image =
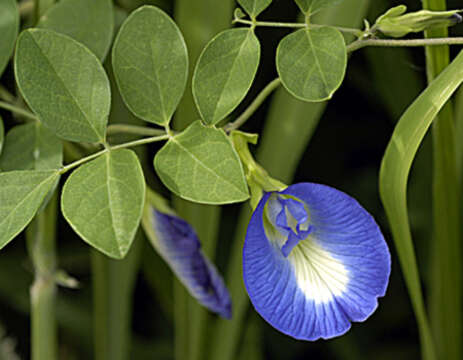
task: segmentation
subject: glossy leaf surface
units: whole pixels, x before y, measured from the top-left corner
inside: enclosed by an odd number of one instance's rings
[[[184,92],[186,84],[188,71],[188,57],[186,45],[178,27],[166,13],[154,6],[143,6],[131,14],[123,24],[115,41],[113,52],[113,67],[117,83],[124,101],[132,112],[143,120],[161,125],[168,124]]]
[[[249,196],[242,166],[237,154],[228,138],[222,130],[202,125],[200,121],[196,121],[182,133],[171,138],[157,154],[154,161],[155,168],[163,183],[173,192],[183,198],[195,202],[213,204],[219,204],[232,203],[246,200]]]
[[[201,116],[207,124],[215,124],[224,118],[237,107],[246,95],[253,82],[260,61],[260,44],[253,31],[245,28],[227,30],[222,32],[212,39],[203,51],[196,66],[192,82],[194,98]]]
[[[284,86],[292,95],[301,100],[315,102],[330,99],[335,91],[339,88],[344,78],[347,64],[347,58],[345,44],[343,37],[339,31],[330,27],[323,27],[312,29],[301,29],[283,38],[278,47],[276,61],[278,73]]]
[[[133,151],[126,149],[107,152],[96,159],[83,165],[73,172],[64,185],[61,202],[62,213],[71,226],[81,237],[85,241],[103,253],[113,258],[119,259],[124,257],[130,248],[140,221],[144,204],[145,184],[142,169],[137,157]]]
[[[104,70],[96,56],[84,46],[67,36],[59,34],[53,31],[40,29],[31,29],[23,32],[18,39],[15,58],[15,73],[17,82],[21,92],[31,109],[37,114],[41,121],[61,138],[72,141],[93,142],[104,141],[106,127],[110,106],[110,88],[108,79]]]
[[[114,18],[112,0],[62,0],[58,2],[43,15],[39,22],[38,27],[53,30],[68,36],[85,45],[102,61],[105,57],[110,47],[114,29]]]

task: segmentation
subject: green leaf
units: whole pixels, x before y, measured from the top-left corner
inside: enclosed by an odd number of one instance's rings
[[[61,140],[55,136],[52,132],[38,122],[16,126],[10,130],[6,136],[5,141],[4,151],[0,159],[0,168],[2,171],[23,170],[49,170],[58,169],[62,166],[63,152],[63,148]]]
[[[271,4],[272,0],[238,0],[238,2],[248,14],[251,18],[255,18]]]
[[[58,171],[13,171],[0,173],[0,248],[2,248],[24,229],[26,225],[30,222],[45,198],[54,185],[59,175]]]
[[[456,59],[427,87],[401,117],[395,129],[382,161],[379,181],[380,195],[389,221],[399,258],[420,330],[422,346],[423,359],[430,360],[437,359],[425,309],[419,275],[409,222],[407,206],[407,186],[408,176],[414,159],[420,145],[429,127],[439,112],[463,81],[463,52],[460,52]]]
[[[53,30],[68,36],[88,47],[102,62],[110,48],[114,27],[114,18],[112,0],[61,0],[51,8],[40,18],[38,27]]]
[[[122,96],[129,109],[137,116],[146,121],[162,125],[168,124],[185,90],[188,73],[188,57],[186,45],[182,35],[177,26],[169,16],[161,10],[152,6],[143,6],[131,14],[123,24],[115,41],[112,58],[115,77]]]
[[[330,99],[335,91],[340,87],[345,75],[347,62],[346,47],[342,34],[337,30],[331,27],[323,27],[312,29],[301,29],[285,37],[280,43],[277,50],[276,61],[277,69],[284,87],[295,97],[304,101],[316,102]]]
[[[7,64],[13,51],[16,38],[18,33],[19,25],[19,14],[15,0],[2,0],[0,3],[0,74],[1,75]]]
[[[327,7],[333,6],[342,1],[343,0],[295,0],[297,4],[303,13],[307,15],[308,14],[313,14],[317,12],[321,9]]]
[[[249,194],[240,160],[229,139],[222,130],[202,125],[200,121],[196,121],[180,134],[172,137],[156,155],[154,162],[155,169],[163,182],[171,191],[184,199],[200,203],[215,204],[223,204],[243,201],[249,198]]]
[[[109,257],[120,259],[124,257],[130,248],[141,219],[145,194],[145,184],[141,166],[134,152],[124,149],[108,152],[90,162],[83,165],[73,172],[64,185],[61,202],[62,213],[71,226],[81,237],[85,241]]]
[[[260,44],[252,29],[239,28],[223,31],[210,41],[201,54],[195,69],[192,82],[193,95],[200,114],[204,121],[208,124],[215,124],[224,118],[237,107],[246,95],[252,84],[259,64],[260,56]]]
[[[4,139],[4,128],[3,121],[0,115],[0,155],[1,155],[3,147]],[[1,165],[0,168],[1,170]]]
[[[66,140],[88,142],[104,142],[106,126],[110,108],[110,87],[108,79],[101,64],[94,54],[83,45],[68,37],[49,30],[37,29],[31,29],[23,32],[18,39],[15,57],[15,75],[20,90],[29,106],[38,116],[42,122],[60,137]]]

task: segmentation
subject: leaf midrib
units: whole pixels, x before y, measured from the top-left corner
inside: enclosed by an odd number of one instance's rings
[[[94,132],[99,140],[102,140],[100,135],[94,125],[89,119],[72,92],[67,88],[66,84],[61,78],[57,72],[53,65],[45,54],[42,50],[42,49],[37,42],[34,36],[30,31],[29,33],[30,37],[32,38],[33,42],[36,46],[43,57],[47,62],[60,82],[63,86],[63,87],[70,96],[77,108],[83,116],[83,117],[90,126],[91,128]]]
[[[220,176],[205,164],[186,148],[179,142],[174,138],[176,137],[173,137],[169,140],[176,144],[179,148],[193,159],[193,160],[215,176],[216,178],[220,179],[233,187],[238,190],[239,193],[244,194],[245,194],[237,185],[229,181],[227,178]]]

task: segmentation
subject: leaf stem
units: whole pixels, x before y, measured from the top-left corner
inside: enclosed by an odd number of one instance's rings
[[[10,111],[19,115],[23,116],[32,120],[39,120],[37,116],[28,111],[16,106],[3,101],[0,101],[0,108],[2,108]]]
[[[262,104],[269,95],[282,84],[280,78],[276,78],[269,83],[258,95],[245,111],[233,122],[226,125],[223,129],[227,132],[238,129],[241,126],[247,121]]]
[[[16,100],[15,96],[8,91],[4,86],[0,84],[0,99],[2,99],[10,103],[12,103]]]
[[[442,38],[420,39],[399,39],[401,40],[393,39],[360,39],[353,42],[347,46],[347,52],[349,53],[368,46],[387,47],[415,47],[428,46],[451,45],[463,45],[463,37],[452,37],[448,38]]]
[[[328,25],[313,24],[301,23],[274,22],[260,21],[255,21],[236,18],[233,21],[233,23],[238,23],[245,24],[251,26],[269,27],[288,28],[318,28],[323,27]],[[363,31],[359,29],[342,27],[336,26],[331,26],[342,32],[353,34],[358,35],[356,36],[362,35]]]
[[[143,126],[123,124],[115,124],[108,126],[107,134],[110,135],[121,133],[140,135],[149,136],[153,136],[164,135],[165,131],[161,129],[157,129]]]
[[[108,147],[100,151],[80,159],[69,164],[63,167],[59,172],[61,175],[84,163],[94,159],[112,150],[127,148],[136,146],[155,142],[169,139],[171,136],[166,134],[159,136],[155,136],[133,141],[113,146],[108,145]]]
[[[30,290],[31,312],[31,328],[32,360],[53,360],[57,359],[57,331],[55,310],[56,300],[56,286],[55,282],[56,260],[56,222],[58,198],[56,191],[49,203],[42,213],[37,214],[27,229],[26,234],[29,255],[33,263],[35,274],[35,278]]]

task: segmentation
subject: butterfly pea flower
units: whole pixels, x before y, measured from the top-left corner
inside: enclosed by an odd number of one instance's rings
[[[253,306],[267,322],[280,331],[297,339],[308,340],[327,339],[342,335],[349,330],[352,322],[365,321],[378,307],[378,298],[385,295],[390,272],[390,254],[380,229],[370,214],[353,198],[331,187],[312,183],[300,183],[292,185],[281,191],[264,192],[253,214],[248,227],[243,250],[243,272],[245,285]]]
[[[144,228],[152,245],[159,254],[167,263],[180,281],[198,302],[210,310],[227,319],[231,318],[231,298],[222,278],[216,268],[202,252],[200,242],[196,233],[190,224],[178,216],[162,202],[158,208],[154,207],[147,201],[142,222]],[[160,197],[149,190],[150,198],[158,197],[154,202],[159,205]]]

